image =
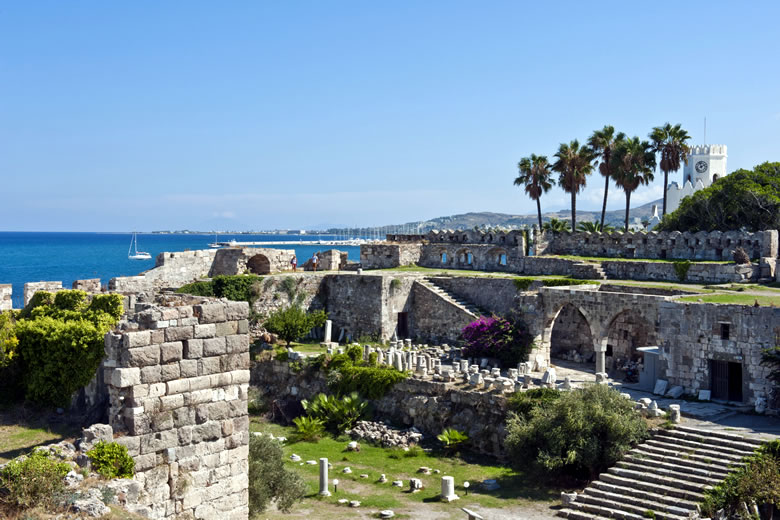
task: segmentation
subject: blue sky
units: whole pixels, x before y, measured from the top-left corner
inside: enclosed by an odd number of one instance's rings
[[[512,185],[518,159],[531,153],[553,155],[560,142],[585,138],[606,123],[628,134],[643,136],[663,122],[681,123],[699,144],[706,115],[708,142],[729,145],[729,171],[780,158],[780,72],[776,26],[780,13],[779,2],[475,2],[471,1],[387,2],[323,1],[258,2],[250,1],[0,2],[0,230],[256,229],[386,225],[472,211],[533,213],[536,206]],[[604,182],[596,173],[577,203],[580,208],[599,209]],[[543,211],[568,207],[569,198],[557,188],[542,199]],[[632,195],[635,206],[662,196],[661,181]],[[623,208],[625,195],[613,188],[609,208]]]

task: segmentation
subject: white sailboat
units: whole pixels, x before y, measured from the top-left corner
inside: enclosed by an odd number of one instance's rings
[[[150,253],[137,250],[137,233],[133,231],[133,235],[131,239],[130,247],[128,251],[128,259],[137,260],[146,260],[151,259]]]

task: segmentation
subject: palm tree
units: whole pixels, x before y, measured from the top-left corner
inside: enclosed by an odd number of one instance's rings
[[[585,221],[587,222],[580,222],[577,227],[578,231],[585,232],[601,232],[610,233],[616,229],[612,226],[607,224],[603,226],[598,222]]]
[[[605,187],[603,203],[600,223],[600,227],[603,228],[604,224],[607,201],[609,182],[611,175],[610,165],[612,155],[615,149],[625,138],[625,134],[621,132],[616,134],[613,126],[607,125],[601,130],[594,131],[588,141],[588,144],[598,156],[599,162],[599,171],[605,178]]]
[[[626,197],[625,231],[628,231],[629,223],[630,199],[632,192],[636,190],[639,185],[646,184],[652,181],[654,177],[653,173],[656,163],[654,148],[648,141],[641,141],[637,136],[624,140],[617,148],[613,156],[613,178],[618,186],[624,190]]]
[[[544,223],[543,230],[545,231],[549,231],[553,233],[558,233],[572,230],[571,229],[570,224],[567,220],[560,220],[555,218],[551,218],[551,220]]]
[[[552,174],[548,160],[546,156],[538,156],[532,153],[531,156],[522,159],[518,164],[519,174],[514,181],[514,185],[519,186],[524,186],[526,192],[532,200],[536,200],[539,224],[539,229],[542,230],[542,217],[540,203],[540,198],[542,194],[547,192],[552,188],[551,179]]]
[[[575,139],[569,143],[561,143],[558,151],[554,156],[558,159],[552,166],[552,170],[559,173],[559,185],[567,192],[571,194],[571,225],[572,229],[576,229],[576,194],[585,186],[587,175],[592,174],[593,167],[592,162],[594,158],[594,152],[586,146],[580,146],[579,142]]]
[[[666,214],[667,202],[666,189],[667,191],[669,173],[678,171],[681,165],[681,161],[687,164],[687,155],[690,149],[686,142],[691,138],[687,132],[678,124],[673,126],[667,122],[663,127],[654,127],[649,136],[652,141],[653,152],[661,154],[659,166],[664,173],[664,191],[662,217]]]

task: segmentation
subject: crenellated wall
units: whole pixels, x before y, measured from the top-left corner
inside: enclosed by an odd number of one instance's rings
[[[100,293],[102,290],[101,282],[99,278],[92,279],[76,280],[72,283],[72,289],[85,291],[85,292],[94,294],[95,293]]]
[[[777,229],[752,233],[736,231],[720,232],[721,231],[691,233],[669,232],[627,232],[606,233],[568,232],[552,234],[544,233],[545,248],[538,253],[545,254],[648,259],[680,259],[725,261],[732,260],[732,250],[741,246],[753,260],[764,257],[778,258],[778,234]]]
[[[12,284],[0,284],[0,312],[13,309],[12,294],[13,289]]]
[[[413,242],[407,243],[397,242],[391,242],[387,243],[378,243],[362,244],[360,247],[360,262],[363,269],[381,269],[418,264],[420,260],[422,248],[422,244]]]
[[[26,306],[30,301],[35,293],[39,291],[56,292],[63,289],[61,281],[41,281],[39,282],[29,282],[24,284],[24,306]]]
[[[135,480],[144,487],[138,503],[146,507],[145,514],[148,518],[246,519],[248,515],[248,449],[249,435],[247,405],[249,368],[248,303],[184,297],[172,300],[166,305],[145,305],[116,331],[107,335],[104,367],[110,402],[110,423],[115,432],[124,432],[115,440],[127,447],[136,464]]]

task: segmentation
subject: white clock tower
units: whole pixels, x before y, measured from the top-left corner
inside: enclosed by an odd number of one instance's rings
[[[682,188],[675,182],[671,182],[667,188],[667,214],[679,208],[680,202],[683,198],[709,186],[715,181],[727,174],[727,145],[699,145],[692,147],[687,157],[687,162],[684,166]]]

